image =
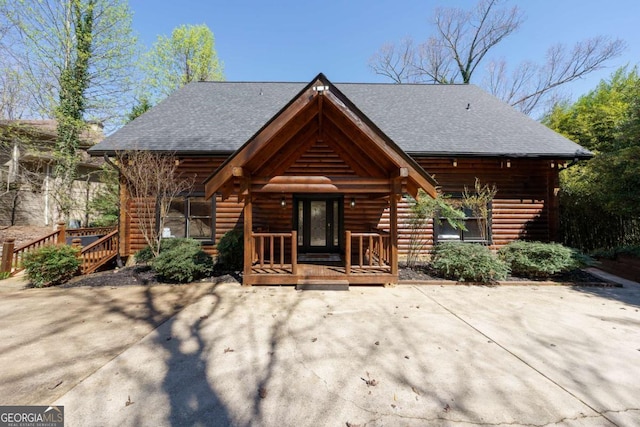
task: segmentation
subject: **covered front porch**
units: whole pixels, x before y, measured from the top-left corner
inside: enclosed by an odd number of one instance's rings
[[[239,149],[205,181],[206,197],[217,195],[224,200],[234,194],[243,205],[242,220],[244,251],[243,285],[301,285],[319,283],[326,285],[363,284],[396,284],[398,279],[398,204],[403,194],[417,196],[419,188],[435,197],[435,181],[414,161],[387,137],[321,74],[301,92],[259,132]]]

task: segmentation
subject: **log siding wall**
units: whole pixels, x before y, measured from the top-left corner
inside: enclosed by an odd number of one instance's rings
[[[495,184],[499,190],[493,202],[492,229],[493,243],[491,248],[496,249],[515,239],[554,240],[557,220],[557,204],[556,193],[558,170],[551,167],[551,161],[536,159],[511,159],[509,168],[505,159],[492,158],[456,159],[455,166],[452,158],[435,158],[414,156],[417,162],[436,179],[443,193],[461,193],[465,186],[472,188],[477,177],[483,184]],[[376,198],[363,194],[355,196],[356,208],[349,208],[350,195],[345,197],[344,208],[344,229],[354,232],[365,232],[376,226],[385,230],[389,230],[389,216],[388,199]],[[287,232],[292,230],[292,194],[285,194],[286,208],[281,208],[281,195],[264,195],[254,198],[254,227],[273,232]],[[339,175],[351,175],[355,173],[345,168],[346,164],[329,151],[324,145],[319,144],[309,149],[286,174],[305,174],[326,172],[327,167]],[[219,195],[216,199],[215,244],[229,230],[242,227],[242,213],[243,203],[234,195],[223,201]],[[124,185],[121,192],[121,202],[129,204],[130,210],[121,214],[121,232],[127,238],[121,239],[121,253],[128,256],[146,245],[137,227],[138,216],[135,202],[128,200]],[[226,158],[222,156],[181,159],[179,170],[185,176],[193,177],[195,183],[194,192],[204,192],[203,182]],[[433,225],[430,221],[421,237],[412,236],[409,224],[409,205],[405,198],[399,203],[398,214],[400,258],[406,257],[413,238],[425,240],[427,250],[433,242]],[[204,249],[212,255],[216,254],[215,245],[205,245]]]

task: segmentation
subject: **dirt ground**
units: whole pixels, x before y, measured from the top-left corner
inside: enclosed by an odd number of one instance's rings
[[[12,238],[16,239],[15,247],[18,247],[44,236],[54,231],[53,227],[23,226],[2,226],[0,229],[0,244],[1,246],[5,240]]]

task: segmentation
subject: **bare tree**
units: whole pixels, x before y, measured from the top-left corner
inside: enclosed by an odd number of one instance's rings
[[[506,37],[518,29],[522,21],[520,10],[516,7],[509,9],[497,8],[498,0],[481,0],[476,7],[469,11],[457,8],[437,8],[433,20],[437,32],[416,49],[410,39],[405,39],[397,49],[392,45],[385,45],[371,58],[370,67],[378,74],[389,77],[394,76],[407,76],[407,79],[417,82],[444,83],[469,83],[473,74],[488,52]]]
[[[178,163],[176,157],[172,154],[155,153],[148,151],[127,151],[117,153],[115,166],[119,171],[128,191],[129,199],[121,209],[130,214],[135,213],[139,230],[155,257],[160,251],[163,229],[173,200],[181,194],[188,193],[193,188],[194,180],[181,176],[178,170]]]
[[[492,49],[520,28],[523,22],[523,15],[518,7],[507,8],[500,6],[501,0],[480,0],[470,11],[458,8],[437,8],[432,21],[436,32],[423,43],[416,45],[410,38],[402,40],[398,45],[386,44],[370,59],[369,67],[377,74],[388,78],[397,83],[414,82],[447,84],[454,83],[470,83]],[[529,115],[545,98],[552,96],[555,89],[602,67],[606,61],[619,55],[626,45],[622,40],[597,37],[576,44],[572,51],[561,45],[550,47],[545,64],[539,65],[529,61],[519,64],[510,75],[504,61],[490,61],[487,68],[488,76],[484,83],[485,89]]]
[[[376,54],[374,54],[370,60],[370,66],[375,73],[381,75],[390,79],[396,83],[406,83],[412,81],[414,63],[416,55],[412,38],[405,38],[397,45],[388,43],[382,46]]]
[[[582,77],[591,72],[601,68],[604,62],[620,54],[625,47],[625,43],[620,40],[612,40],[606,37],[600,36],[577,43],[570,50],[566,45],[558,44],[548,49],[545,64],[536,64],[529,62],[522,63],[509,75],[504,61],[490,64],[488,71],[488,80],[487,89],[493,94],[528,114],[535,110],[543,99],[558,87]]]

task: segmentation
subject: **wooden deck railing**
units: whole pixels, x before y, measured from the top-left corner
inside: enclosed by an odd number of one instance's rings
[[[268,265],[271,268],[277,267],[281,269],[284,269],[290,266],[292,274],[297,274],[297,232],[293,231],[288,233],[252,232],[253,258],[253,263],[263,268]],[[285,263],[286,259],[286,247],[290,246],[290,263]]]
[[[109,226],[111,227],[91,227],[71,229],[66,229],[66,237],[79,237],[97,235],[106,235],[112,233],[117,227]]]
[[[83,249],[83,254],[90,248],[94,248],[86,254],[90,260],[85,270],[83,261],[82,273],[86,274],[93,271],[116,255],[110,256],[113,251],[117,252],[118,246],[117,230],[113,227],[80,228],[78,229],[66,229],[64,223],[58,223],[58,229],[40,238],[23,245],[15,249],[15,239],[7,239],[3,245],[2,250],[2,260],[0,264],[0,272],[8,272],[13,276],[24,269],[23,262],[25,255],[29,252],[48,245],[65,244],[67,236],[77,238],[92,235],[97,235],[108,234],[99,240],[89,245]],[[110,258],[101,262],[97,261],[96,257],[101,253]],[[109,235],[110,239],[106,239]]]
[[[347,275],[351,273],[351,267],[356,266],[362,269],[369,268],[378,268],[390,265],[390,260],[391,254],[389,233],[382,231],[358,233],[353,233],[350,231],[345,231],[345,271]],[[352,248],[356,250],[357,257],[355,265],[352,258]]]
[[[119,238],[117,229],[113,231],[87,246],[82,249],[81,254],[82,263],[80,269],[82,274],[88,274],[93,272],[116,256],[118,252]]]
[[[25,255],[29,252],[48,245],[64,243],[64,228],[62,228],[21,246],[17,248],[14,247],[15,241],[14,239],[9,239],[3,244],[2,260],[2,264],[0,267],[0,271],[9,272],[13,275],[23,270],[23,262]]]

